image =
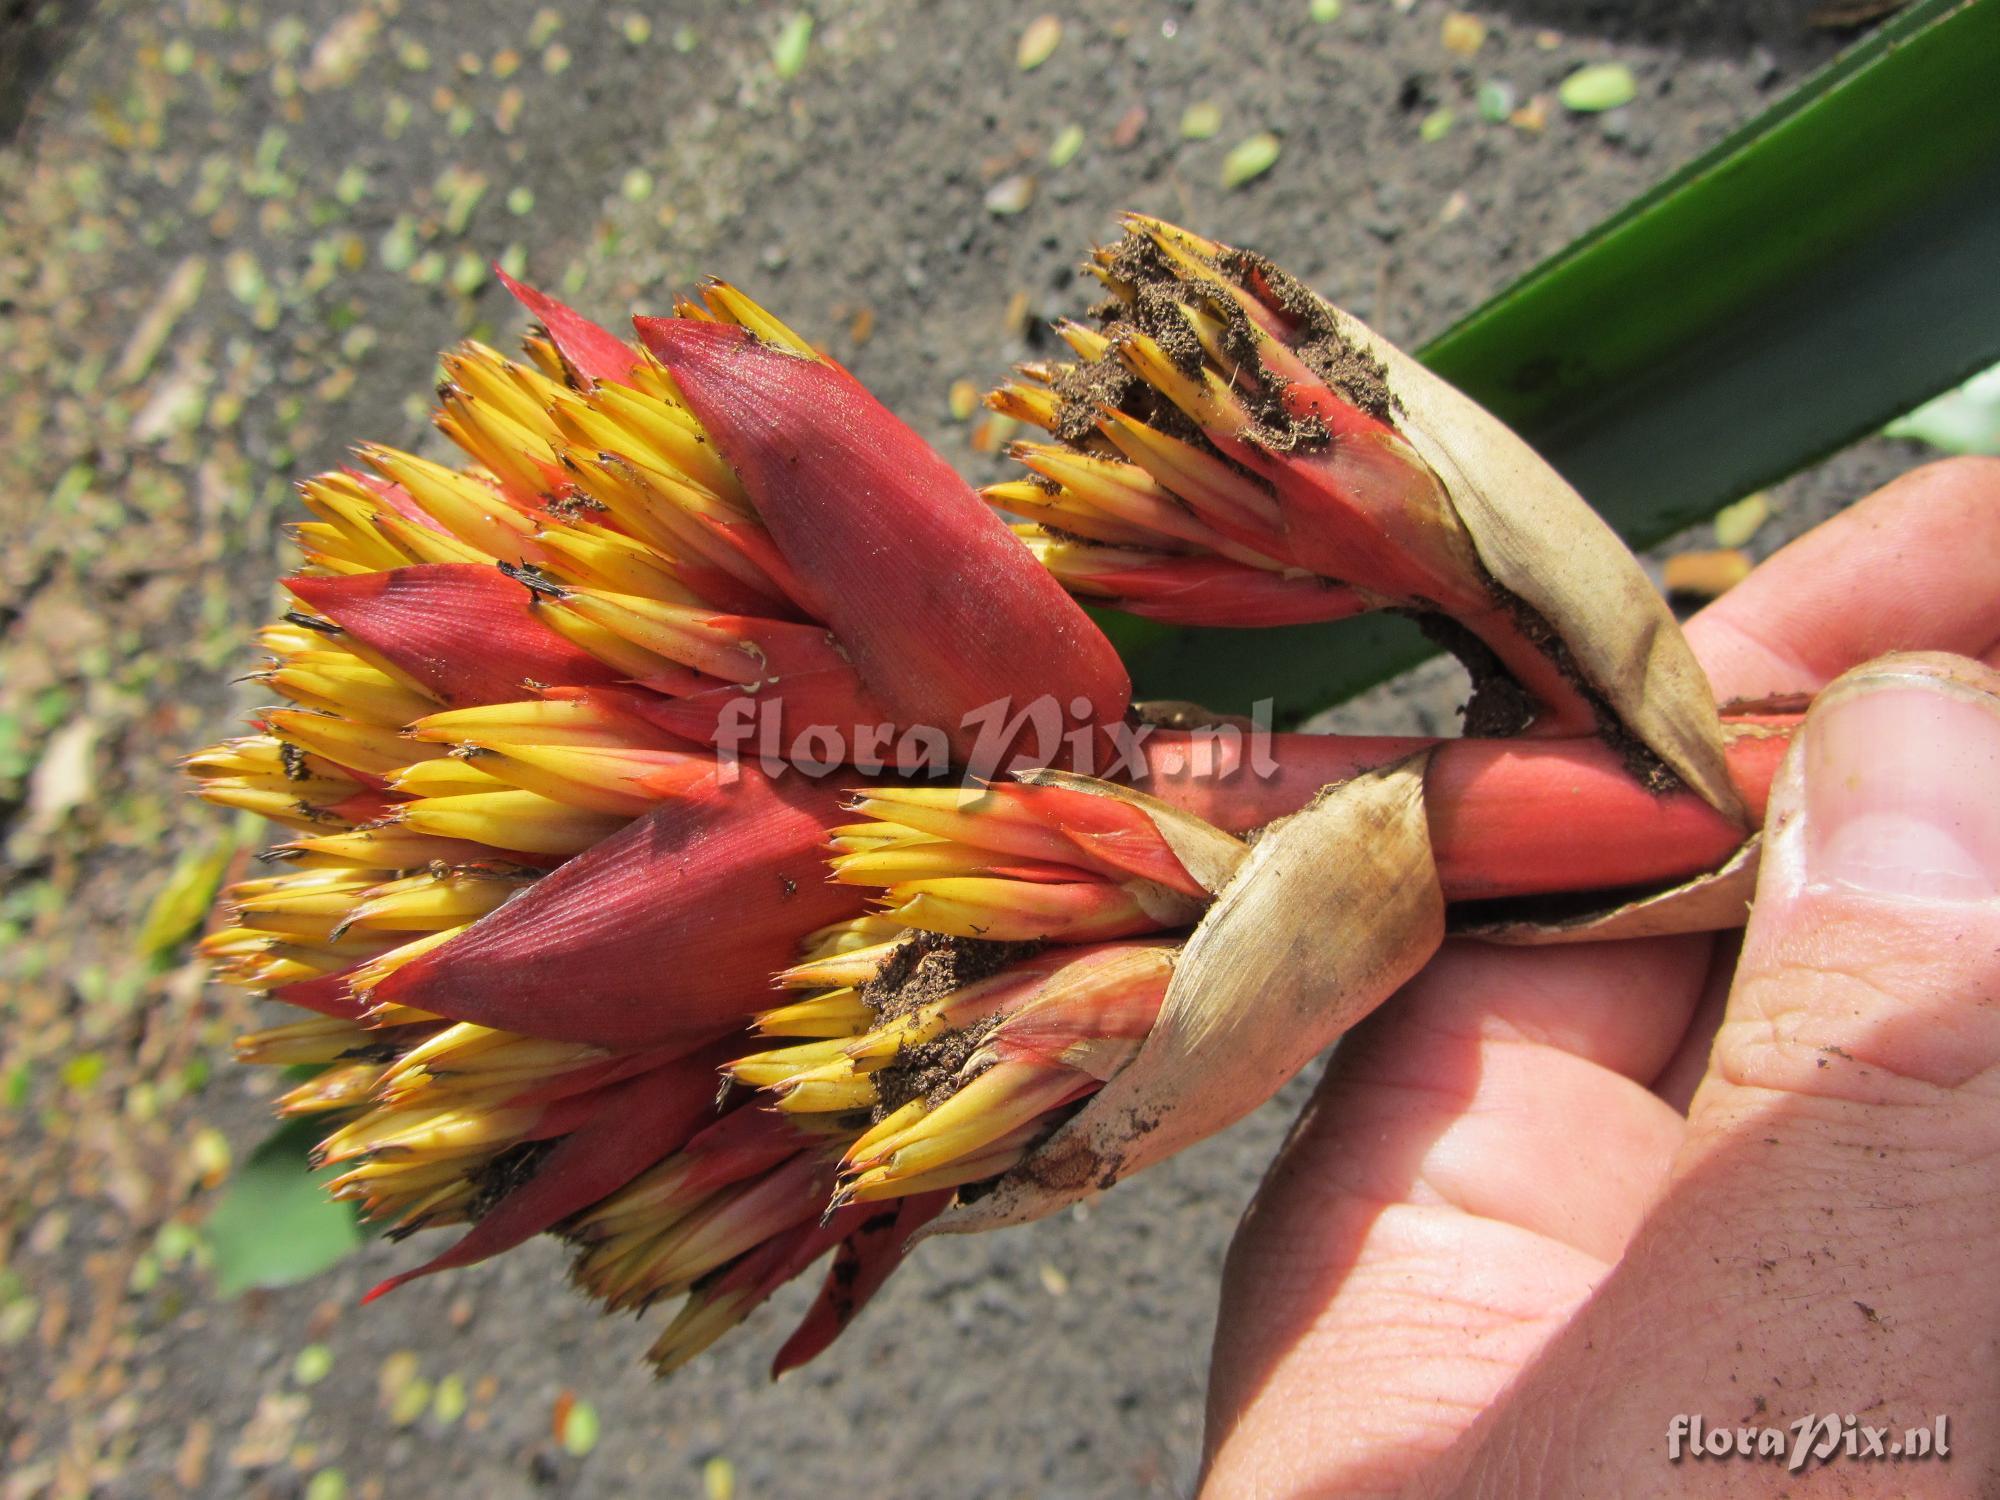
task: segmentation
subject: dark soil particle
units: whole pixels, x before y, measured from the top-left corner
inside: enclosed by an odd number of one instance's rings
[[[1524,730],[1532,720],[1535,709],[1534,701],[1509,674],[1489,647],[1462,624],[1448,615],[1426,611],[1402,611],[1430,640],[1454,656],[1466,670],[1472,690],[1463,710],[1463,731],[1468,736],[1487,738],[1512,736]]]
[[[904,1049],[896,1062],[874,1074],[878,1098],[873,1118],[880,1120],[910,1101],[921,1097],[933,1109],[979,1074],[964,1074],[965,1064],[992,1033],[999,1020],[990,1017],[980,1023],[942,1036],[932,1041]]]
[[[1121,362],[1110,359],[1061,366],[1051,385],[1059,401],[1056,425],[1052,434],[1059,442],[1080,448],[1097,435],[1097,423],[1104,408],[1124,409],[1139,382]]]
[[[1315,292],[1266,257],[1251,251],[1234,251],[1224,257],[1222,266],[1241,284],[1290,317],[1297,326],[1292,342],[1302,360],[1348,402],[1380,421],[1393,424],[1400,410],[1387,384],[1386,367],[1371,354],[1350,344],[1342,335],[1326,302]]]
[[[555,1141],[527,1141],[497,1153],[483,1168],[476,1179],[476,1194],[470,1210],[473,1220],[481,1219],[499,1201],[532,1178],[555,1145]]]
[[[1041,944],[1032,942],[997,942],[914,931],[894,949],[875,977],[862,987],[861,998],[885,1021],[905,1015],[1039,951]]]

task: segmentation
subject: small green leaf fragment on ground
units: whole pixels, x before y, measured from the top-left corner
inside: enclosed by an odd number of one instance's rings
[[[1435,142],[1443,139],[1449,134],[1455,121],[1455,113],[1450,107],[1441,107],[1434,110],[1423,119],[1419,127],[1420,138],[1426,142]]]
[[[470,296],[483,285],[489,276],[489,266],[479,255],[469,250],[460,251],[452,266],[449,279],[452,289],[462,295]]]
[[[415,221],[409,215],[399,215],[378,239],[377,254],[384,268],[392,272],[405,272],[415,261],[418,253]]]
[[[234,839],[226,839],[182,856],[150,903],[140,931],[139,946],[142,957],[156,969],[171,961],[177,950],[197,932],[209,911],[236,849]]]
[[[561,1435],[561,1444],[566,1452],[577,1457],[585,1456],[593,1450],[600,1436],[600,1420],[593,1405],[585,1401],[576,1401],[570,1407],[565,1418]]]
[[[1516,102],[1516,95],[1513,86],[1501,79],[1483,81],[1478,87],[1476,99],[1478,111],[1482,119],[1490,123],[1504,123],[1513,112]]]
[[[1717,545],[1724,548],[1738,548],[1748,543],[1772,513],[1769,500],[1764,492],[1758,491],[1725,507],[1715,515],[1714,528]]]
[[[1310,0],[1308,11],[1310,18],[1316,23],[1327,24],[1337,19],[1342,12],[1342,0]]]
[[[1033,20],[1024,30],[1017,46],[1016,63],[1019,70],[1025,72],[1034,70],[1046,62],[1059,46],[1063,32],[1063,25],[1059,17],[1049,14],[1045,14]]]
[[[620,183],[620,193],[627,201],[635,203],[643,202],[653,194],[654,180],[651,173],[642,168],[634,167],[626,172]]]
[[[298,1386],[309,1387],[318,1384],[331,1372],[334,1358],[329,1347],[323,1343],[313,1343],[302,1348],[295,1357],[292,1369],[292,1379]]]
[[[304,1492],[305,1500],[346,1500],[348,1488],[344,1471],[333,1466],[317,1471],[309,1481]]]
[[[786,22],[774,42],[772,56],[774,69],[780,79],[792,79],[804,68],[808,56],[814,25],[812,16],[804,12],[796,12]]]
[[[509,213],[517,217],[526,215],[534,209],[536,199],[533,190],[524,184],[511,189],[506,198],[505,203]]]
[[[1208,100],[1189,105],[1183,113],[1179,127],[1179,133],[1185,140],[1204,140],[1214,137],[1221,129],[1222,115],[1218,106]]]
[[[703,1494],[704,1500],[734,1500],[736,1490],[734,1465],[728,1458],[718,1455],[710,1458],[704,1463],[702,1471]]]
[[[1576,113],[1599,113],[1631,103],[1637,95],[1636,81],[1630,69],[1622,63],[1588,65],[1567,77],[1559,88],[1558,97],[1564,107]]]
[[[1264,174],[1276,163],[1283,147],[1279,138],[1271,132],[1262,132],[1248,138],[1232,148],[1224,160],[1221,177],[1223,185],[1227,188],[1239,187]]]
[[[1081,125],[1071,124],[1064,127],[1055,138],[1050,147],[1047,158],[1050,167],[1058,169],[1066,165],[1076,157],[1085,143],[1085,133]]]
[[[463,1378],[454,1372],[445,1376],[438,1382],[432,1400],[432,1417],[441,1424],[448,1425],[456,1422],[464,1414],[468,1404],[467,1390]]]
[[[388,1416],[393,1427],[403,1428],[413,1425],[430,1407],[433,1389],[429,1380],[419,1377],[410,1381],[397,1392],[390,1405]]]
[[[89,1092],[101,1078],[105,1070],[106,1061],[102,1053],[94,1050],[71,1056],[64,1062],[60,1074],[64,1086],[73,1092],[80,1094]]]

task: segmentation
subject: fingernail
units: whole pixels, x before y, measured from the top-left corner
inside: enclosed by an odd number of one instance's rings
[[[1965,680],[1976,669],[1937,671],[1933,659],[1910,671],[1885,663],[1842,680],[1827,691],[1806,724],[1803,768],[1805,785],[1804,872],[1808,883],[1914,899],[1976,901],[2000,896],[2000,698]]]

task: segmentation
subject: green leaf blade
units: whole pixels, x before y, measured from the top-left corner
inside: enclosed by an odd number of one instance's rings
[[[322,1133],[322,1126],[307,1118],[286,1123],[264,1139],[238,1171],[206,1221],[205,1234],[212,1251],[218,1295],[231,1298],[253,1288],[276,1288],[296,1284],[327,1269],[364,1244],[366,1237],[351,1206],[328,1199],[324,1186],[340,1169],[308,1170],[309,1151]]]

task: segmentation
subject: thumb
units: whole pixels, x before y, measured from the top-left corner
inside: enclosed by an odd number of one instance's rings
[[[1856,669],[1821,693],[1773,788],[1757,895],[1729,1004],[1663,1195],[1590,1305],[1441,1468],[1470,1491],[1599,1491],[1608,1470],[1624,1494],[1676,1493],[1693,1480],[1712,1493],[1765,1493],[1779,1480],[1768,1462],[1703,1463],[1695,1475],[1669,1438],[1696,1416],[1709,1428],[1780,1428],[1828,1414],[1900,1435],[1943,1414],[1950,1425],[1952,1460],[1926,1478],[1967,1483],[1969,1495],[2000,1470],[2000,1435],[1980,1420],[2000,1382],[2000,1284],[1989,1264],[2000,1221],[2000,677],[1961,657],[1901,654]],[[1863,1493],[1907,1493],[1909,1465],[1842,1460],[1816,1478]],[[1578,1391],[1614,1392],[1580,1437],[1575,1418]],[[1820,1493],[1802,1473],[1797,1494]]]
[[[1937,1104],[2000,1061],[2000,776],[2000,676],[1970,660],[1938,654],[1900,654],[1879,659],[1839,678],[1822,693],[1773,790],[1758,889],[1724,1023],[1689,1115],[1693,1148],[1777,1095],[1868,1105]]]

